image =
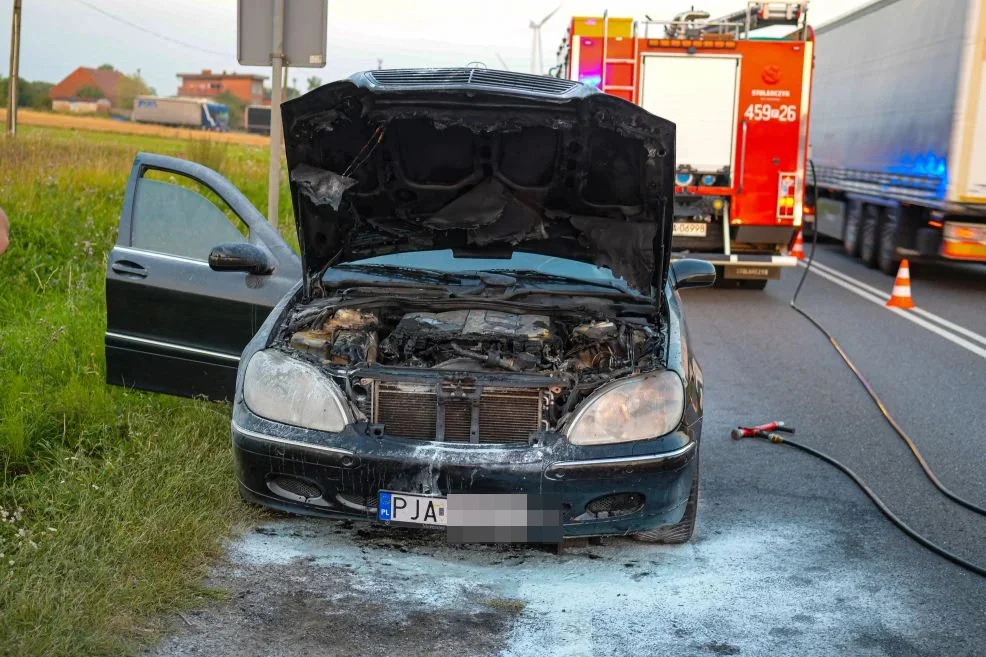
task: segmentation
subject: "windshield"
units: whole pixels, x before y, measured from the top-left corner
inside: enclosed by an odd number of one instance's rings
[[[540,254],[521,252],[514,252],[510,258],[456,258],[451,250],[434,250],[386,255],[351,262],[350,265],[386,265],[417,269],[447,272],[485,271],[489,272],[504,271],[521,274],[528,272],[545,275],[571,278],[597,284],[601,283],[621,288],[629,287],[623,279],[614,275],[610,269],[588,263]]]

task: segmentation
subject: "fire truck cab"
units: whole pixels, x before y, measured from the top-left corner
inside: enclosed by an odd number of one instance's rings
[[[806,213],[813,211],[805,202],[809,99],[811,85],[813,37],[807,22],[807,2],[749,2],[745,9],[713,20],[707,12],[691,10],[666,21],[608,17],[573,17],[553,74],[590,84],[676,123],[676,188],[673,241],[676,257],[702,258],[715,264],[722,278],[737,280],[742,287],[763,288],[769,279],[780,277],[781,268],[795,266],[798,260],[789,253]],[[781,36],[759,36],[768,27],[780,30]]]

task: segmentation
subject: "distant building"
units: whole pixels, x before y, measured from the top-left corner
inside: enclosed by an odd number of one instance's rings
[[[225,71],[218,74],[206,69],[199,73],[180,73],[177,77],[181,80],[177,95],[188,97],[211,97],[227,92],[238,98],[248,105],[255,105],[264,104],[264,76],[253,74],[229,73]]]
[[[119,82],[123,76],[119,71],[83,67],[79,67],[60,82],[52,87],[49,92],[53,111],[92,113],[107,113],[118,104]],[[93,97],[100,94],[101,98]]]

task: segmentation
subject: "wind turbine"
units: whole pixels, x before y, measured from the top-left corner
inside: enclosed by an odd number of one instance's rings
[[[541,27],[562,7],[559,5],[538,22],[530,21],[529,26],[532,31],[532,41],[530,69],[531,74],[540,74],[543,70],[543,64],[541,40]]]
[[[506,71],[510,71],[509,67],[502,57],[498,52],[494,53],[502,67],[502,70]]]

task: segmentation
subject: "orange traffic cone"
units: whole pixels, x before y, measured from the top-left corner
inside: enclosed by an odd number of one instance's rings
[[[789,254],[800,260],[805,260],[804,243],[801,229],[799,229],[793,246]]]
[[[909,266],[907,259],[902,259],[895,281],[891,296],[885,305],[888,307],[894,307],[906,309],[914,308],[915,306],[911,296]]]

